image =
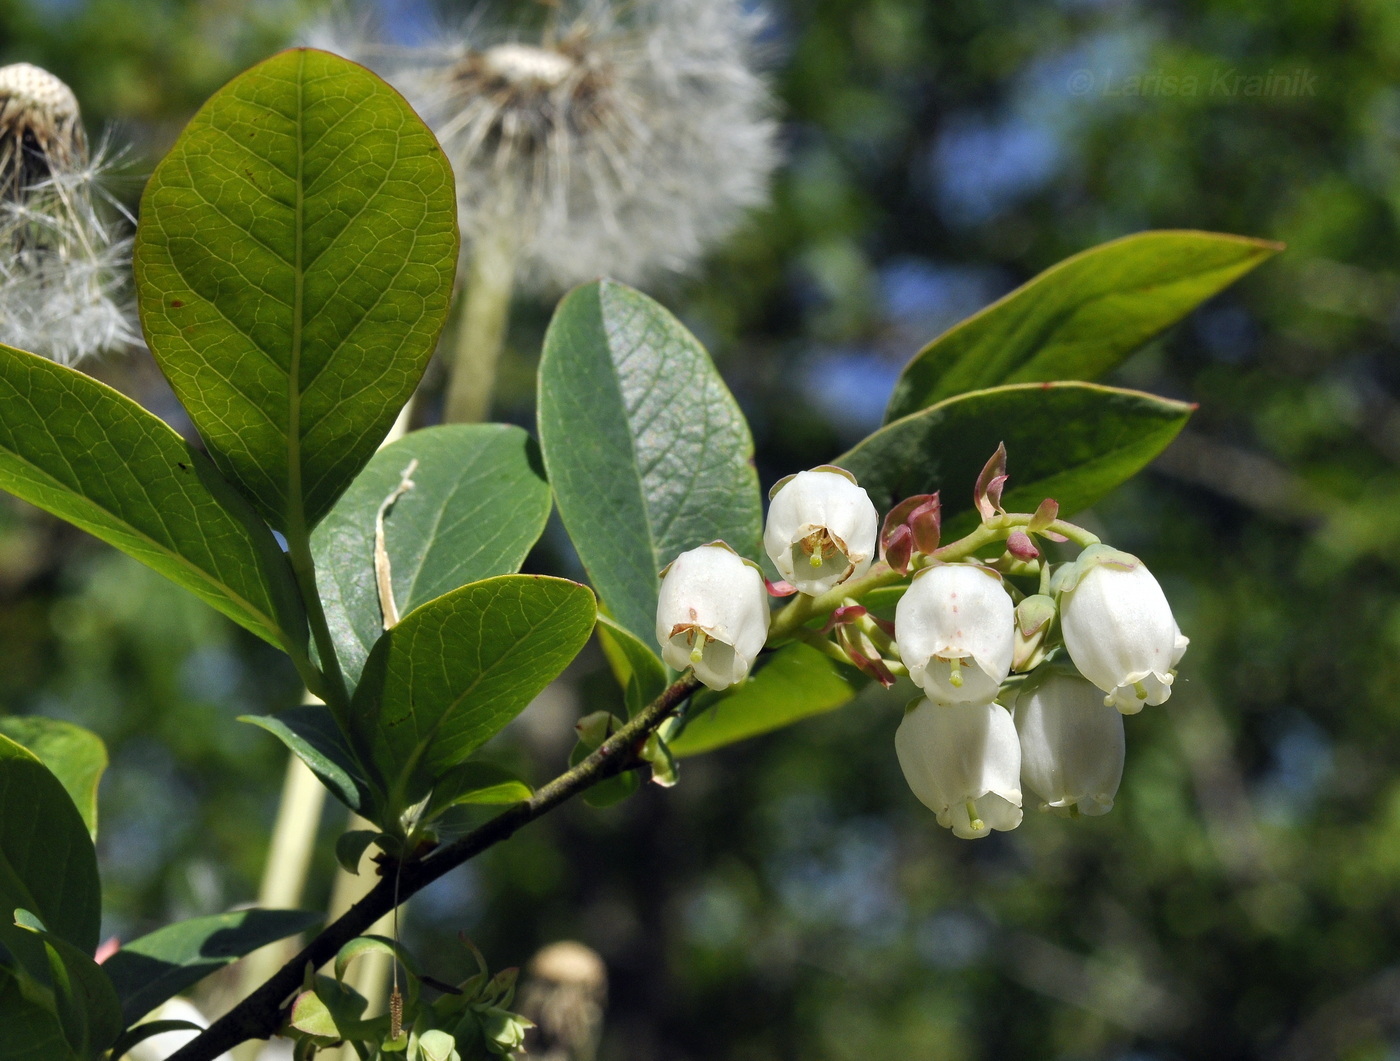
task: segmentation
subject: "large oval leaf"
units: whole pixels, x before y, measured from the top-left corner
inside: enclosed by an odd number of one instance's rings
[[[313,549],[327,617],[344,674],[353,684],[384,625],[374,565],[375,528],[378,509],[398,488],[410,467],[412,487],[397,498],[385,516],[385,544],[392,574],[393,595],[400,615],[468,583],[517,571],[543,531],[552,503],[533,439],[519,427],[495,424],[439,426],[415,432],[378,452],[313,534]]]
[[[106,747],[97,734],[69,722],[35,715],[0,717],[0,733],[26,748],[58,779],[78,810],[91,836],[95,837],[97,829],[97,792],[99,783],[108,763]]]
[[[1117,365],[1125,356],[1281,249],[1280,244],[1237,236],[1195,231],[1150,231],[1111,241],[1064,260],[935,339],[909,363],[896,385],[885,416],[887,423],[956,394],[1007,383],[1093,379]]]
[[[49,932],[91,956],[98,942],[101,897],[95,851],[83,820],[60,782],[32,753],[10,739],[0,735],[0,918],[9,923],[16,909],[28,910],[40,919]]]
[[[26,352],[0,347],[0,487],[76,525],[162,573],[260,637],[291,651],[304,652],[305,617],[288,563],[265,524],[204,457],[161,420],[116,391],[79,372]]]
[[[123,945],[103,966],[120,999],[124,1022],[131,1024],[177,994],[225,966],[263,946],[302,931],[322,920],[322,915],[305,911],[251,909],[201,917],[173,923]]]
[[[1000,442],[1007,446],[1011,476],[1002,501],[1008,510],[1032,511],[1043,497],[1055,497],[1065,515],[1088,506],[1137,472],[1173,440],[1190,415],[1194,406],[1140,392],[1084,383],[1048,383],[999,387],[951,398],[882,428],[833,462],[855,475],[882,513],[888,511],[900,498],[942,490],[946,537],[971,529],[972,492],[979,473]]]
[[[743,555],[756,556],[762,512],[748,424],[703,347],[672,315],[654,301],[623,285],[606,281],[578,287],[561,302],[547,332],[539,371],[539,429],[545,462],[561,516],[592,583],[618,623],[649,644],[653,642],[659,571],[686,550],[721,538]]]
[[[317,522],[371,456],[420,378],[445,320],[457,256],[456,203],[452,172],[433,135],[396,91],[366,69],[328,53],[299,49],[277,55],[234,79],[205,104],[152,175],[143,196],[135,259],[142,324],[152,351],[224,473],[250,497],[273,525],[292,534]]]
[[[510,721],[578,654],[592,632],[597,602],[587,587],[562,579],[540,576],[508,575],[473,583],[419,607],[383,636],[370,655],[351,705],[351,725],[365,758],[376,767],[388,793],[391,813],[422,799],[438,777],[459,764]]]

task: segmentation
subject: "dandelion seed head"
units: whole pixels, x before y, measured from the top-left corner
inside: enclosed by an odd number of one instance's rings
[[[0,67],[0,342],[39,353],[66,364],[137,341],[127,286],[131,246],[125,215],[101,190],[101,180],[112,160],[105,143],[90,157],[76,97],[59,78],[29,63]]]
[[[0,197],[17,198],[27,186],[47,176],[53,166],[64,167],[84,164],[87,159],[87,145],[76,97],[63,81],[39,67],[25,62],[0,67]]]
[[[476,14],[466,29],[439,33],[439,42],[417,46],[376,45],[364,24],[320,27],[311,40],[374,67],[396,84],[434,129],[456,170],[464,245],[510,237],[524,285],[549,292],[604,274],[632,283],[692,270],[705,251],[731,232],[748,209],[763,204],[778,155],[771,94],[758,68],[756,38],[763,21],[733,0],[579,0],[560,9],[542,35],[528,40]]]

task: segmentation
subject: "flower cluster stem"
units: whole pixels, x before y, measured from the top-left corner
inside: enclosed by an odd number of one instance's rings
[[[835,608],[859,599],[874,589],[897,584],[907,577],[880,561],[860,578],[841,584],[818,596],[800,595],[775,615],[770,625],[768,642],[771,646],[792,636],[803,626],[816,617],[829,615]],[[966,536],[942,546],[929,556],[916,557],[911,567],[916,570],[934,561],[953,562],[970,558],[982,548],[1007,538],[1013,531],[1026,527],[1034,516],[1028,513],[1004,513],[984,522]],[[1099,542],[1098,537],[1082,527],[1056,519],[1043,529],[1059,534],[1082,548]]]
[[[310,941],[307,946],[265,983],[189,1043],[170,1056],[169,1061],[209,1061],[249,1038],[266,1038],[276,1032],[285,1018],[284,1002],[301,986],[307,964],[317,968],[334,958],[343,945],[363,933],[385,913],[453,869],[517,832],[520,828],[601,781],[639,765],[638,750],[645,739],[699,687],[699,681],[688,671],[577,765],[537,790],[529,800],[519,802],[474,830],[422,859],[401,864],[396,887],[393,871],[383,875],[367,895]]]

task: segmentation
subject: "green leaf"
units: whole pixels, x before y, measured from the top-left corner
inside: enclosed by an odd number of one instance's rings
[[[124,1021],[130,1025],[172,997],[221,968],[263,946],[305,930],[323,919],[320,914],[305,911],[250,909],[192,919],[171,924],[125,944],[102,965],[117,991]]]
[[[412,463],[412,488],[400,496],[385,516],[385,546],[390,561],[395,602],[400,615],[461,586],[493,576],[516,572],[544,529],[552,503],[535,442],[519,427],[494,424],[439,426],[417,431],[379,451],[314,533],[312,542],[322,596],[343,672],[353,684],[384,628],[374,565],[375,523],[380,506],[395,492]]]
[[[835,709],[852,699],[865,682],[856,671],[843,667],[808,644],[796,642],[779,649],[742,684],[721,694],[695,698],[692,710],[704,706],[704,710],[688,721],[678,736],[668,738],[669,747],[676,757],[695,755],[789,725],[801,719]]]
[[[9,921],[18,907],[36,914],[50,933],[92,955],[98,942],[101,897],[95,851],[86,826],[62,784],[30,751],[6,737],[0,735],[0,923]]]
[[[913,358],[897,383],[884,419],[889,422],[957,394],[1007,383],[1093,379],[1110,370],[1141,345],[1283,248],[1280,244],[1250,238],[1195,231],[1150,231],[1115,240],[1066,259],[938,337]]]
[[[437,778],[461,763],[521,711],[576,656],[592,632],[597,604],[588,588],[562,579],[539,576],[506,575],[470,584],[413,610],[380,640],[370,656],[351,704],[351,727],[364,753],[386,783],[390,811],[399,811],[427,795]]]
[[[83,1059],[94,1059],[116,1039],[122,1028],[121,1008],[112,984],[102,969],[90,956],[54,934],[13,924],[0,924],[0,952],[7,953],[12,963],[11,969],[24,995],[52,1012],[72,1053]]]
[[[387,835],[374,830],[350,830],[338,837],[335,846],[336,860],[347,873],[358,875],[360,862],[366,850],[377,840]]]
[[[628,770],[596,783],[584,791],[583,798],[585,803],[597,809],[604,809],[620,802],[632,795],[640,788],[640,779],[636,770]],[[572,750],[569,761],[570,768],[575,767],[596,749],[597,745],[592,745],[584,741],[578,741]],[[611,736],[611,725],[607,734]]]
[[[614,622],[610,617],[600,613],[597,624],[598,637],[607,661],[624,693],[629,718],[664,691],[670,680],[668,670],[651,647]]]
[[[454,176],[435,138],[398,93],[360,65],[323,52],[299,49],[276,55],[234,79],[203,106],[152,175],[143,196],[134,258],[142,323],[151,351],[207,444],[216,464],[278,528],[292,534],[316,524],[371,456],[419,381],[446,318],[458,251]]]
[[[445,772],[436,781],[431,796],[422,816],[423,821],[429,821],[451,806],[467,804],[478,805],[506,805],[531,799],[533,790],[509,771],[494,764],[482,762],[466,762]]]
[[[64,519],[155,569],[260,637],[289,651],[303,651],[305,620],[288,563],[265,524],[204,457],[161,420],[116,391],[79,372],[26,352],[0,347],[0,487]]]
[[[334,962],[334,976],[337,981],[343,981],[349,966],[358,958],[367,954],[376,953],[383,954],[401,963],[415,981],[421,973],[412,954],[403,946],[391,938],[372,934],[357,937],[344,944],[338,952]]]
[[[881,429],[832,462],[853,472],[880,511],[888,511],[898,500],[916,494],[942,490],[945,542],[976,525],[971,500],[978,473],[1001,441],[1007,445],[1010,478],[1002,501],[1008,511],[1032,511],[1045,496],[1057,499],[1065,516],[1090,505],[1140,470],[1171,442],[1191,414],[1194,406],[1135,391],[1082,383],[1048,383],[999,387],[951,398]]]
[[[102,775],[108,764],[107,751],[101,739],[95,733],[68,722],[33,715],[0,717],[0,734],[8,737],[34,754],[58,779],[81,815],[90,835],[95,837],[97,828],[97,790]]]
[[[73,1052],[53,1010],[25,995],[17,976],[0,966],[0,1037],[0,1057],[7,1061],[90,1061]]]
[[[341,733],[328,709],[315,704],[296,707],[269,716],[241,716],[239,720],[258,726],[273,734],[301,759],[332,793],[351,810],[368,812],[370,800],[369,786],[353,753],[345,744]]]
[[[702,346],[669,312],[647,297],[618,283],[603,281],[575,289],[559,304],[546,336],[540,365],[538,421],[545,463],[562,519],[596,590],[617,623],[649,645],[653,637],[660,571],[682,552],[720,538],[749,558],[757,555],[762,510],[747,421]]]

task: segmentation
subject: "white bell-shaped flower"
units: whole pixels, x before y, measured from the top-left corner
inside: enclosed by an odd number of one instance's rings
[[[666,664],[679,671],[693,666],[697,678],[710,689],[721,690],[745,679],[767,637],[770,613],[767,593],[760,570],[720,542],[685,551],[664,571],[657,611],[656,634]]]
[[[962,838],[979,838],[994,830],[1006,831],[1016,828],[1022,820],[1020,780],[1021,752],[1014,723],[1009,712],[998,704],[939,704],[925,698],[907,711],[895,735],[896,753],[907,783],[918,799],[936,813],[938,823]]]
[[[774,486],[764,534],[764,548],[783,577],[803,594],[817,595],[865,573],[872,563],[878,539],[878,514],[866,491],[845,470],[825,467],[794,475]]]
[[[1022,780],[1042,801],[1042,808],[1062,814],[1102,815],[1111,809],[1123,774],[1125,750],[1123,715],[1105,702],[1102,693],[1082,677],[1056,670],[1038,672],[1024,685],[1015,702],[1015,723],[1020,739]]]
[[[1188,642],[1180,633],[1167,599],[1156,579],[1137,557],[1097,544],[1084,550],[1060,592],[1061,626],[1065,646],[1077,669],[1106,695],[1105,701],[1126,714],[1137,714],[1144,705],[1159,705],[1169,698],[1175,667]]]
[[[935,701],[985,703],[993,699],[1009,673],[1014,653],[1014,606],[997,573],[976,565],[944,564],[925,569],[916,576],[895,609],[895,635],[900,654],[911,678]]]

